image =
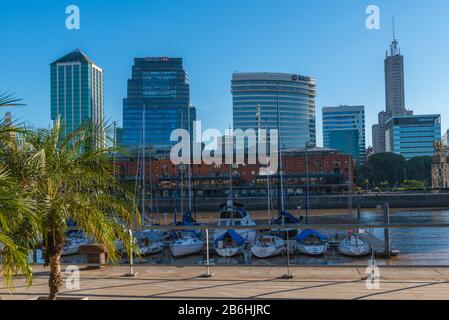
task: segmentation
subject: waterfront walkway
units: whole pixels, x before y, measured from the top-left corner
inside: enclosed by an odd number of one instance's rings
[[[287,269],[278,267],[214,267],[210,269],[216,274],[213,278],[197,278],[206,271],[204,267],[135,266],[136,277],[131,278],[122,276],[130,270],[122,265],[98,270],[80,270],[80,289],[68,289],[64,286],[61,295],[71,297],[86,297],[90,300],[101,299],[445,299],[449,300],[449,268],[380,268],[380,290],[367,290],[365,283],[366,274],[364,268],[346,267],[294,267],[290,269],[296,276],[290,280],[278,279]],[[15,292],[9,295],[5,288],[0,289],[0,299],[29,299],[48,294],[48,270],[39,267],[34,270],[35,274],[33,285],[28,288],[22,280],[15,281]]]

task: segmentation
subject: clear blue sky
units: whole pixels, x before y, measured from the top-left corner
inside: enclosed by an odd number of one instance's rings
[[[122,121],[122,100],[126,94],[126,87],[134,57],[153,56],[183,57],[186,69],[190,75],[191,101],[198,109],[198,118],[203,121],[203,127],[225,129],[232,121],[232,101],[230,91],[231,74],[235,71],[267,71],[297,73],[315,77],[318,85],[317,110],[318,145],[322,142],[321,106],[345,104],[364,104],[367,111],[367,144],[371,146],[371,125],[376,121],[378,112],[385,108],[383,60],[392,37],[391,16],[396,16],[397,36],[405,61],[406,89],[406,105],[417,113],[442,113],[443,131],[449,128],[449,40],[449,1],[445,0],[377,0],[219,0],[142,0],[114,1],[110,0],[34,1],[0,1],[0,91],[7,90],[24,99],[27,106],[12,110],[14,117],[42,126],[50,125],[49,63],[79,47],[105,70],[106,115],[108,119]],[[79,5],[81,12],[81,31],[68,31],[65,27],[65,7],[71,4]],[[381,8],[381,30],[374,31],[365,29],[365,8],[372,3]]]

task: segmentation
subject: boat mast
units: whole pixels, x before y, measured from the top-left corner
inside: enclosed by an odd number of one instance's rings
[[[350,150],[349,155],[350,153],[349,170],[349,187],[348,194],[349,192],[348,199],[348,213],[353,220],[354,223],[354,218],[352,214],[353,208],[353,165],[352,167],[353,161],[353,153],[352,148],[353,150],[352,140],[350,136],[349,135]]]
[[[279,170],[280,189],[280,193],[279,197],[281,206],[280,207],[280,213],[281,213],[285,210],[284,197],[283,176],[282,152],[281,141],[280,119],[279,95],[279,82],[276,83],[277,87],[277,118],[278,140],[278,148]]]
[[[185,165],[182,161],[179,167],[179,168],[181,184],[180,189],[180,210],[182,215],[184,212],[184,199],[183,195],[184,191],[184,175]],[[183,116],[183,111],[181,108],[180,110],[181,116],[180,114],[181,122],[181,128],[184,129]]]
[[[269,171],[267,170],[266,175],[267,175],[267,197],[268,213],[271,224],[272,217],[271,208],[271,199],[270,180],[271,172],[267,172]],[[258,137],[257,141],[260,142],[260,138],[261,120],[261,108],[260,104],[257,104],[257,110],[256,114],[258,130]],[[267,134],[265,134],[266,153],[269,148]],[[265,129],[266,131],[268,127],[267,123],[267,121],[265,118]],[[270,168],[267,164],[267,169]]]
[[[230,190],[229,197],[230,204],[233,208],[233,185],[232,172],[232,168],[233,164],[232,163],[234,161],[230,161],[232,162],[229,164],[229,170],[230,180],[229,186]],[[229,130],[228,135],[229,133],[229,139],[231,139],[232,140],[227,142],[230,143],[231,143],[233,149],[233,142],[231,132],[231,127],[229,124]]]
[[[145,150],[146,148],[146,144],[145,131],[146,123],[145,119],[146,113],[146,106],[143,107],[142,116],[142,120],[143,118],[142,125],[142,201],[141,205],[142,217],[142,226],[145,226],[145,194],[146,190],[145,185],[145,178],[146,172],[145,168],[146,164],[145,162],[146,154]]]
[[[192,142],[193,142],[192,138],[192,134],[191,129],[192,131],[191,124],[191,108],[189,105],[188,112],[188,127],[190,140],[189,147],[189,151],[190,158],[189,156],[188,173],[188,208],[191,213],[192,211],[192,184],[191,186],[192,180]]]

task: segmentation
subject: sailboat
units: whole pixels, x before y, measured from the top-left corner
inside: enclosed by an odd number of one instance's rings
[[[255,222],[251,218],[244,205],[239,203],[233,203],[232,200],[228,200],[228,202],[220,207],[220,213],[218,222],[218,226],[226,226],[230,227],[237,226],[256,226]],[[254,242],[256,237],[256,230],[248,229],[237,229],[234,231],[242,237],[250,242]],[[216,229],[214,232],[214,241],[220,237],[225,233],[226,233],[226,229]]]
[[[91,242],[89,240],[83,232],[76,230],[72,230],[67,233],[66,241],[65,241],[61,255],[64,256],[74,255],[78,253],[80,246],[87,245]]]
[[[226,257],[226,258],[235,256],[239,254],[243,253],[246,240],[238,233],[234,229],[229,229],[214,241],[215,246],[215,250],[219,256]]]
[[[358,234],[354,233],[352,229],[348,231],[348,236],[339,242],[337,249],[341,254],[349,256],[362,256],[366,255],[370,252],[370,248],[368,243],[363,240]],[[350,218],[355,219],[352,213],[353,207],[353,190],[354,192],[353,170],[352,166],[353,162],[351,157],[351,161],[349,161],[349,178],[348,203],[348,213]],[[350,154],[352,154],[352,141],[353,140],[349,139],[350,143]]]
[[[139,247],[140,255],[148,255],[158,253],[163,251],[164,247],[164,243],[163,239],[157,231],[149,229],[141,232],[136,233],[135,238]]]
[[[195,233],[187,234],[189,233],[184,233],[181,237],[175,240],[170,246],[170,250],[173,256],[176,257],[184,256],[200,252],[202,252],[205,245],[205,241],[197,236]]]
[[[297,218],[287,211],[281,211],[281,213],[279,217],[271,222],[272,225],[298,225],[302,222],[302,218]],[[298,228],[291,228],[286,227],[285,229],[277,229],[277,230],[273,232],[279,237],[285,241],[290,241],[290,243],[294,241],[295,237],[300,233],[300,229]]]
[[[296,238],[296,250],[303,254],[315,256],[324,254],[328,250],[329,246],[327,239],[328,238],[317,231],[312,229],[306,229],[299,234]]]
[[[148,255],[161,252],[163,251],[165,245],[164,242],[164,238],[158,230],[147,229],[143,231],[137,232],[133,235],[134,241],[139,248],[139,253],[142,255]],[[117,251],[124,255],[127,254],[126,248],[122,240],[115,240],[115,246]]]
[[[252,254],[258,258],[266,258],[276,256],[282,253],[284,249],[284,241],[278,237],[274,235],[264,235],[256,241],[255,245],[252,246],[251,249]]]
[[[347,237],[340,242],[337,249],[340,253],[347,256],[351,256],[355,257],[367,255],[370,251],[369,244],[365,241],[357,234],[349,233],[348,237]]]
[[[220,206],[220,213],[218,222],[218,226],[226,226],[230,227],[237,226],[255,226],[256,224],[252,219],[248,212],[243,204],[239,203],[234,203],[233,198],[233,193],[232,168],[232,164],[229,167],[229,198],[226,203]],[[255,241],[256,235],[256,230],[252,229],[237,229],[234,231],[246,240],[252,243]],[[214,240],[216,240],[222,236],[226,233],[226,229],[216,229],[214,232]]]
[[[182,230],[174,232],[175,238],[174,242],[170,246],[170,250],[173,256],[176,257],[188,255],[200,252],[203,250],[205,243],[200,230]],[[192,214],[189,209],[188,211],[184,212],[182,221],[175,224],[178,226],[189,226],[200,225],[192,216]]]
[[[178,230],[174,232],[175,239],[170,246],[170,250],[173,256],[176,257],[184,256],[197,253],[202,251],[206,243],[201,230]],[[192,196],[191,179],[191,167],[189,164],[188,177],[188,210],[184,211],[182,221],[180,222],[176,222],[176,214],[175,217],[175,225],[180,226],[199,226],[200,224],[193,217],[191,209],[192,209],[191,200]],[[181,175],[181,212],[183,207],[183,200],[182,198],[184,182],[182,172]],[[190,118],[189,120],[189,127],[190,125]],[[190,109],[189,111],[189,117],[190,115]]]

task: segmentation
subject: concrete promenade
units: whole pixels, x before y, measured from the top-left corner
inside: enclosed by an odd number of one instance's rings
[[[286,272],[286,267],[211,267],[215,277],[206,279],[197,277],[205,272],[205,267],[137,266],[134,270],[140,274],[132,278],[121,276],[128,272],[129,268],[122,266],[109,266],[100,270],[86,270],[81,268],[80,289],[67,289],[64,285],[61,296],[70,297],[86,297],[90,300],[101,299],[440,299],[449,300],[449,268],[424,268],[386,267],[380,269],[380,290],[367,290],[364,280],[367,276],[364,268],[346,267],[292,267],[291,271],[297,276],[290,280],[282,280],[277,278]],[[28,288],[22,279],[15,282],[15,291],[11,294],[4,288],[0,288],[0,298],[4,300],[13,299],[30,299],[48,294],[48,270],[38,267],[34,269],[35,275],[33,285]]]

